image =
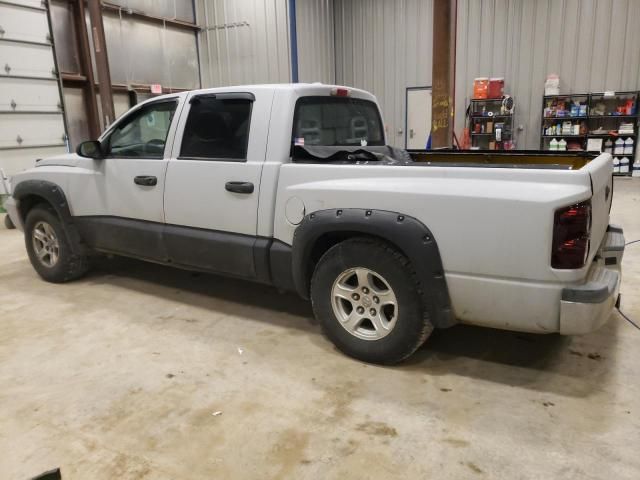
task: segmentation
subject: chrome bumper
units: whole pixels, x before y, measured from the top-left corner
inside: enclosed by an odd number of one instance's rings
[[[598,329],[607,321],[618,300],[621,277],[621,264],[625,246],[625,241],[622,228],[610,224],[607,235],[586,278],[586,282],[579,285],[565,287],[562,291],[560,313],[560,333],[568,335],[585,334]]]

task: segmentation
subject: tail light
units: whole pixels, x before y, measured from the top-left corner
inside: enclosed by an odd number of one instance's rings
[[[350,90],[346,88],[340,87],[336,87],[331,90],[331,95],[333,96],[342,97],[346,97],[350,96]]]
[[[551,261],[551,267],[558,269],[578,269],[584,266],[588,255],[590,239],[591,219],[591,200],[559,209],[555,212],[552,250]]]

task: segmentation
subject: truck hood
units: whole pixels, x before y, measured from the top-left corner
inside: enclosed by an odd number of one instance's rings
[[[78,162],[80,158],[77,154],[73,153],[71,154],[65,154],[49,157],[42,159],[36,161],[35,167],[48,166],[69,166],[73,167],[77,166]]]

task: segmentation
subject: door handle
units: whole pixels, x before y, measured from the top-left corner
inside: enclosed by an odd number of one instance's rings
[[[250,182],[236,181],[230,181],[225,183],[225,189],[230,192],[246,194],[251,194],[254,190],[254,184]]]
[[[136,176],[134,179],[134,183],[138,185],[147,186],[153,186],[157,185],[157,177],[155,176]]]

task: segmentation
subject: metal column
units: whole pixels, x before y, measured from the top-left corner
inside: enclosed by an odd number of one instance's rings
[[[102,16],[100,0],[88,0],[88,7],[91,25],[96,64],[96,68],[98,76],[100,99],[101,99],[103,127],[106,129],[115,119],[111,82],[104,30]]]
[[[457,7],[457,0],[434,0],[433,15],[433,50],[432,83],[433,87],[432,116],[432,148],[450,148],[452,144],[454,121],[455,51]]]

